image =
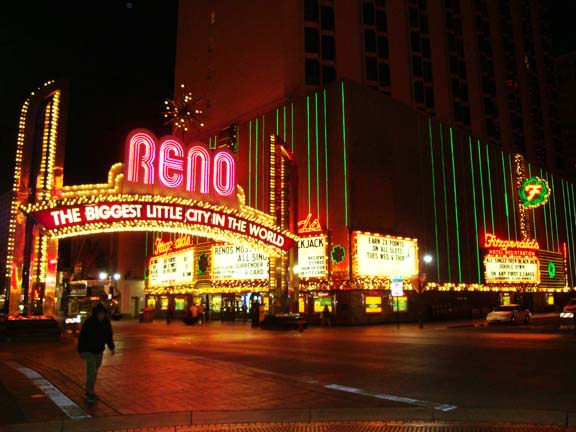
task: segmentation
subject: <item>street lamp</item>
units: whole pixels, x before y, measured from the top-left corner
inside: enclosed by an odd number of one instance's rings
[[[423,328],[424,305],[422,296],[423,294],[424,285],[426,281],[427,273],[420,271],[418,277],[418,296],[420,305],[419,309],[419,328]],[[433,257],[431,253],[426,253],[422,256],[422,260],[427,267],[433,262]]]
[[[423,258],[424,263],[428,264],[432,263],[433,259],[433,256],[430,254],[428,253],[424,255]]]

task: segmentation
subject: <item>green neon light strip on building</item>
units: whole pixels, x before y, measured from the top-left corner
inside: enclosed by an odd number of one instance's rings
[[[570,242],[571,246],[568,251],[573,259],[576,259],[576,244],[574,236],[574,227],[576,224],[576,216],[575,214],[576,208],[572,199],[573,197],[573,185],[566,180],[566,192],[567,200],[569,208],[570,224]],[[571,263],[572,271],[571,275],[572,281],[572,287],[574,284],[574,274],[576,270],[575,265],[576,261],[571,261],[567,259]]]
[[[279,110],[280,109],[276,108],[275,112],[276,126],[275,133],[278,137],[279,135]]]
[[[571,195],[571,200],[573,220],[576,225],[576,201],[574,189],[574,185],[570,183]],[[576,269],[576,243],[574,246],[574,250],[572,254],[573,266],[574,269]]]
[[[307,193],[308,213],[311,213],[311,149],[310,126],[310,99],[308,95],[306,98],[306,111],[307,141]]]
[[[428,119],[429,139],[430,149],[431,169],[432,181],[432,196],[434,216],[435,242],[436,251],[436,255],[435,259],[437,267],[437,280],[440,281],[440,265],[439,242],[438,225],[437,206],[436,189],[435,168],[432,127],[431,123],[431,119],[429,116]]]
[[[501,150],[501,156],[503,179],[504,200],[505,204],[505,212],[506,216],[507,226],[508,239],[510,239],[511,238],[510,233],[510,217],[509,213],[508,200],[507,181],[506,179],[507,175],[504,156],[504,154]]]
[[[537,239],[537,224],[536,213],[534,208],[531,209],[532,213],[532,222],[534,234],[534,238]],[[529,177],[532,177],[531,163],[528,163],[528,169]]]
[[[291,151],[294,152],[294,106],[292,102],[291,105]]]
[[[552,211],[551,198],[549,201],[544,207],[545,210],[548,210],[548,216],[550,231],[551,246],[553,251],[556,249],[555,240],[555,228],[554,219]],[[546,176],[546,180],[549,180],[549,173],[545,171]]]
[[[319,141],[319,129],[318,106],[318,94],[316,91],[314,95],[315,99],[315,128],[316,160],[316,196],[317,212],[316,214],[318,218],[320,215],[320,164]]]
[[[285,144],[286,142],[287,129],[286,116],[286,106],[284,106],[283,109],[283,140]]]
[[[551,183],[552,187],[551,197],[553,201],[554,209],[554,215],[556,230],[556,236],[558,251],[561,251],[561,245],[559,235],[558,217],[557,206],[556,192],[555,188],[554,175],[552,174],[550,175],[551,179]]]
[[[326,228],[329,228],[329,183],[328,146],[327,124],[326,91],[324,88],[323,93],[323,111],[324,133],[324,149],[325,171],[325,210]]]
[[[486,217],[485,198],[484,190],[483,167],[482,159],[481,144],[479,138],[477,141],[477,149],[478,161],[480,180],[481,200],[482,206],[483,228],[485,234],[487,231]]]
[[[451,265],[450,242],[450,226],[449,221],[448,202],[448,198],[446,182],[446,174],[445,161],[443,139],[443,133],[442,124],[439,125],[440,135],[441,161],[443,185],[444,199],[445,226],[446,242],[447,259],[448,277],[448,282],[452,282],[451,273]]]
[[[508,165],[510,177],[510,198],[512,210],[515,238],[517,241],[519,237],[517,222],[517,218],[516,215],[518,207],[516,204],[516,195],[514,189],[514,182],[512,164],[511,156],[512,155],[508,154]]]
[[[348,173],[347,164],[347,148],[346,125],[345,100],[345,96],[344,81],[341,84],[341,96],[342,118],[342,129],[343,151],[343,158],[344,180],[344,196],[345,218],[345,226],[348,227],[349,225],[349,221],[348,194],[348,178],[347,171]]]
[[[546,250],[550,250],[550,242],[548,239],[548,217],[546,214],[546,206],[542,209],[542,213],[544,216],[544,231],[546,234]],[[544,173],[542,172],[542,168],[540,168],[540,177],[544,177]]]
[[[569,215],[568,207],[569,203],[567,199],[566,190],[564,179],[561,178],[561,184],[563,203],[563,207],[565,219],[565,230],[566,236],[567,248],[571,253],[571,241],[572,237],[571,230],[571,225],[572,221]],[[568,260],[567,264],[568,268],[568,274],[571,280],[571,264]]]
[[[496,233],[495,227],[494,216],[493,195],[492,190],[493,188],[491,178],[491,170],[490,157],[489,148],[488,144],[485,145],[486,155],[487,166],[488,184],[489,195],[490,201],[491,219],[492,225],[491,224],[492,229],[492,233]]]
[[[255,208],[258,208],[258,187],[259,165],[259,120],[260,119],[256,118],[255,123],[255,174],[254,179],[255,183],[254,192],[254,204]]]
[[[474,163],[472,142],[471,137],[468,137],[471,172],[471,177],[473,197],[473,206],[474,218],[475,230],[477,263],[477,267],[478,283],[481,284],[481,275],[480,252],[478,230],[477,210],[476,205],[476,186],[475,184],[476,180],[474,170]]]
[[[251,196],[252,196],[251,192],[252,178],[252,121],[249,121],[249,145],[248,166],[249,173],[248,180],[248,201],[249,205],[252,205]]]
[[[453,129],[450,127],[449,133],[451,150],[452,168],[453,181],[454,203],[455,225],[456,233],[457,251],[458,273],[458,282],[462,284],[461,254],[460,247],[460,234],[459,215],[457,195],[457,182],[455,164],[455,159],[453,139]]]

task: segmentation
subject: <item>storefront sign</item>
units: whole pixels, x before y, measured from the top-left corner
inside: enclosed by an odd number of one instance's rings
[[[238,280],[267,279],[269,275],[269,263],[267,255],[263,254],[245,246],[239,245],[221,245],[213,247],[213,265],[212,276],[214,280]]]
[[[309,213],[306,219],[298,222],[298,233],[308,233],[321,232],[322,230],[321,225],[318,218],[312,219],[312,215],[313,214]]]
[[[165,240],[161,238],[156,238],[154,242],[154,249],[153,253],[155,256],[168,254],[181,249],[188,247],[192,245],[192,236],[186,234],[181,236],[174,240]]]
[[[539,283],[540,278],[539,269],[539,261],[535,253],[519,251],[509,251],[505,254],[489,254],[484,258],[485,272],[485,278],[487,283]]]
[[[194,276],[194,255],[193,248],[182,252],[154,257],[150,258],[149,275],[149,287],[162,286],[166,286],[186,284],[192,283]]]
[[[550,196],[551,190],[547,180],[537,177],[531,177],[531,178],[524,180],[521,185],[518,192],[519,198],[522,205],[527,208],[535,208],[541,205],[546,204]]]
[[[273,227],[267,227],[242,217],[219,211],[206,209],[201,206],[172,204],[159,204],[133,201],[135,202],[111,202],[61,207],[57,209],[46,209],[33,212],[31,216],[48,230],[67,228],[79,225],[94,224],[106,222],[153,221],[171,222],[202,225],[208,227],[230,231],[261,241],[268,245],[275,246],[287,251],[295,243],[292,239]]]
[[[484,246],[487,249],[496,249],[505,251],[509,249],[530,250],[539,250],[539,245],[536,239],[512,240],[506,240],[498,238],[495,234],[485,233]]]
[[[320,236],[301,238],[298,242],[298,273],[300,278],[323,278],[327,276],[328,267],[327,264],[327,238],[324,234]]]
[[[381,313],[382,311],[382,297],[380,296],[366,296],[365,301],[365,313],[370,314],[377,313]]]
[[[235,176],[235,160],[233,154],[227,150],[221,149],[213,151],[202,145],[196,145],[186,148],[178,138],[171,136],[164,137],[158,141],[153,133],[145,129],[139,129],[130,133],[126,141],[125,176],[127,182],[151,186],[156,184],[169,189],[182,189],[188,192],[206,195],[211,193],[223,197],[234,195],[236,189]]]
[[[366,277],[375,277],[388,278],[394,276],[401,276],[407,278],[418,274],[417,247],[417,240],[404,238],[358,232],[354,232],[355,258],[354,272],[355,276]]]

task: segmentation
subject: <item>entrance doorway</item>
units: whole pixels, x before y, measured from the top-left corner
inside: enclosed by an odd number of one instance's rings
[[[137,297],[131,297],[130,300],[130,316],[133,318],[137,317],[139,314],[139,298]]]

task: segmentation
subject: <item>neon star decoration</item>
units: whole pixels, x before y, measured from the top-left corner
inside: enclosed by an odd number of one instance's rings
[[[165,99],[165,111],[164,115],[165,121],[164,125],[170,125],[187,133],[190,129],[196,129],[203,128],[205,123],[205,111],[207,104],[203,98],[193,98],[192,93],[188,92],[181,98]],[[184,84],[181,84],[181,89],[184,89]]]
[[[531,178],[524,180],[518,192],[520,201],[523,206],[527,208],[535,208],[547,203],[551,192],[548,182],[546,180],[539,177],[531,177]]]

